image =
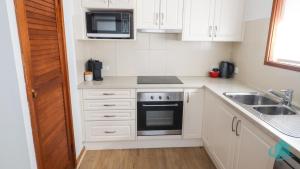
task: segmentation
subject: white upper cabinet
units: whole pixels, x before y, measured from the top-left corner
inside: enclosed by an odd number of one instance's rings
[[[109,0],[82,0],[82,6],[86,8],[108,8],[109,4]]]
[[[203,102],[204,94],[203,89],[191,89],[189,90],[185,90],[185,102],[184,106],[183,125],[183,136],[186,140],[187,139],[201,138],[202,134],[202,120],[203,106]]]
[[[82,0],[82,3],[83,7],[93,9],[103,9],[107,8],[118,9],[134,9],[135,5],[135,0]]]
[[[181,30],[182,28],[182,23],[183,5],[183,0],[161,0],[161,4],[160,17],[161,15],[160,22],[160,28],[163,29],[177,29]]]
[[[134,7],[134,0],[109,0],[109,8],[120,9],[133,9]]]
[[[190,41],[208,41],[212,40],[212,28],[213,24],[215,0],[185,0],[184,9],[184,13],[183,18],[184,16],[183,35],[183,40]]]
[[[214,32],[214,35],[213,40],[216,41],[242,41],[243,37],[244,19],[244,11],[245,1],[243,0],[216,0],[216,8],[213,32]]]
[[[185,41],[243,41],[243,30],[244,22],[243,20],[244,16],[245,0],[185,0],[184,9],[184,18],[183,35],[182,39]]]
[[[176,32],[181,32],[182,28],[182,24],[183,4],[183,0],[138,0],[137,3],[138,26],[138,29],[153,29],[158,31],[159,30],[172,30]]]
[[[159,29],[159,24],[160,4],[160,0],[138,0],[137,3],[137,10],[138,22],[138,26],[137,24],[138,29]]]

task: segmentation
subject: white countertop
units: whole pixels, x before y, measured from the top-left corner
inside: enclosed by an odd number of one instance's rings
[[[198,88],[205,87],[220,97],[245,118],[252,122],[264,132],[270,136],[277,141],[282,140],[291,146],[291,151],[300,158],[300,138],[296,138],[285,135],[269,125],[265,122],[238,104],[223,95],[224,92],[244,92],[257,91],[235,80],[223,79],[214,79],[207,77],[178,77],[184,84],[167,84],[141,85],[137,85],[137,77],[104,77],[104,81],[83,82],[77,87],[80,89],[113,89],[111,88],[122,89],[130,88],[141,89],[145,88],[149,89],[180,88],[188,89],[189,88]]]

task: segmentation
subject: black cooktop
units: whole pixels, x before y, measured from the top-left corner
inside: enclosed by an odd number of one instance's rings
[[[138,76],[138,78],[137,83],[140,84],[183,84],[183,83],[178,77],[174,76]]]

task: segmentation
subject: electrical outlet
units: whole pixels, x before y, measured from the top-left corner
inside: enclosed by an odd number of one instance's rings
[[[235,67],[235,74],[238,74],[239,72],[239,68],[237,67]]]

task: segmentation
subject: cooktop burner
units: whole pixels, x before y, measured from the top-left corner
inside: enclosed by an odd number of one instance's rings
[[[140,84],[183,84],[183,83],[178,77],[174,76],[138,76],[138,78],[137,83]]]

